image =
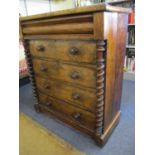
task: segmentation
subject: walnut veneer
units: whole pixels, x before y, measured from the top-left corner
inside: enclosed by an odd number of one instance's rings
[[[33,88],[34,95],[36,99],[35,109],[46,113],[79,130],[91,136],[99,145],[104,144],[112,131],[118,122],[120,114],[120,105],[122,90],[123,66],[125,47],[125,43],[127,27],[128,15],[129,10],[122,8],[114,7],[104,4],[99,4],[97,5],[67,10],[25,17],[20,17],[20,31],[22,35],[29,72],[29,74]]]

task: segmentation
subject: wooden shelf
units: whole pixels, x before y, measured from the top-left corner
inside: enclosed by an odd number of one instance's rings
[[[116,0],[118,1],[112,1],[110,3],[110,1],[106,3],[111,4],[117,4],[121,3],[132,2],[132,0]]]
[[[135,45],[126,45],[126,48],[135,48]]]
[[[135,75],[135,72],[131,72],[127,71],[124,73],[131,74]]]
[[[126,80],[135,81],[135,73],[133,72],[124,72],[124,74],[123,79]]]
[[[128,24],[128,26],[135,26],[135,24]]]

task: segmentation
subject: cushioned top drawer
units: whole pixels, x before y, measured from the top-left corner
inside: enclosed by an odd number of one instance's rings
[[[28,21],[22,21],[21,23],[22,27],[22,31],[24,38],[34,39],[38,38],[39,39],[45,39],[49,38],[54,39],[93,39],[94,35],[94,25],[93,14],[91,13],[92,14],[78,15],[72,15],[60,17],[53,17],[41,19],[37,19]]]
[[[60,60],[75,62],[94,63],[96,62],[96,45],[94,42],[88,41],[59,41],[49,40],[44,41],[38,40],[34,40],[30,41],[30,51],[33,56],[36,56],[44,58],[50,58]]]

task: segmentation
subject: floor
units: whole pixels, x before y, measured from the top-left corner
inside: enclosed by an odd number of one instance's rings
[[[19,121],[20,121],[19,126],[19,139],[20,137],[19,154],[22,155],[86,155],[82,152],[81,152],[68,143],[67,143],[61,138],[51,132],[39,124],[35,121],[34,121],[28,116],[23,113],[20,112]]]
[[[123,89],[122,100],[121,109],[122,113],[119,125],[117,126],[112,135],[109,139],[108,141],[103,148],[96,146],[94,142],[87,136],[63,124],[56,120],[50,118],[44,114],[40,114],[36,113],[32,105],[36,102],[35,101],[33,97],[31,86],[32,85],[28,84],[20,88],[20,99],[19,97],[20,105],[20,111],[26,114],[46,128],[66,141],[81,151],[84,152],[89,155],[134,155],[135,149],[135,83],[132,81],[123,80]]]

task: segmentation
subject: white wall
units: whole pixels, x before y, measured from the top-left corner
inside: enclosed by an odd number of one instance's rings
[[[51,0],[50,1],[49,3],[49,0],[25,0],[26,2],[26,4],[25,4],[24,0],[19,0],[19,11],[21,14],[21,16],[32,15],[37,14],[44,13],[52,11],[63,10],[65,9],[74,8],[74,4],[73,0],[64,0],[56,2]],[[24,6],[26,5],[26,7]],[[26,9],[27,7],[27,11]]]
[[[49,2],[48,0],[26,0],[27,9],[28,15],[32,15],[42,13],[49,12],[50,11],[50,7]]]
[[[54,11],[62,10],[67,9],[74,8],[74,4],[73,0],[65,0],[58,2],[53,1],[51,0],[51,10]]]
[[[20,0],[19,3],[19,12],[21,15],[22,16],[26,16],[27,15],[26,10],[26,9],[25,5],[24,0]]]
[[[50,0],[25,0],[26,2],[26,7],[25,9],[25,4],[24,0],[19,0],[19,12],[20,12],[22,16],[31,15],[37,14],[44,13],[48,12],[53,11],[63,10],[73,8],[75,7],[75,0],[65,0],[57,1],[57,2],[52,0],[48,1]],[[88,0],[81,0],[81,6],[90,5],[94,3]]]

